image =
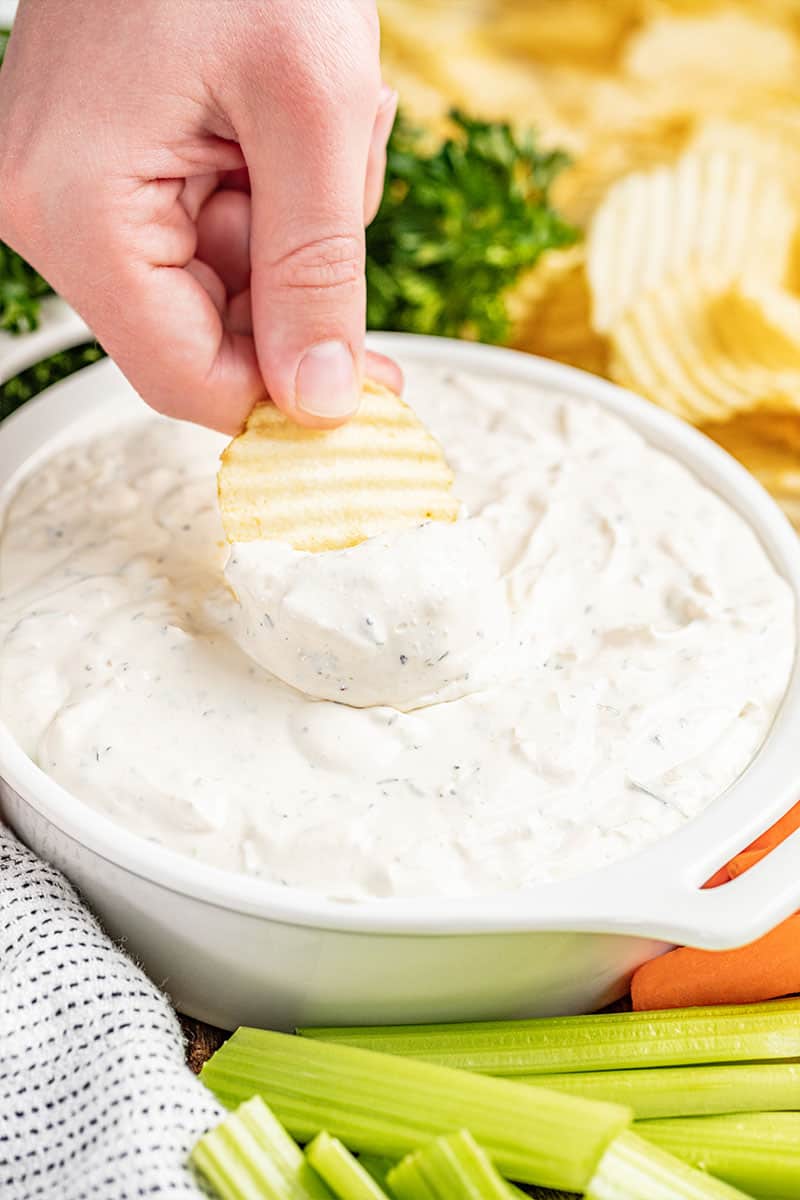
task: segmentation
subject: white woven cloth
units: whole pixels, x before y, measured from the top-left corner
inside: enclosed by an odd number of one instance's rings
[[[141,970],[111,942],[62,876],[27,850],[5,829],[0,826],[0,1197],[4,1200],[131,1200],[142,1197],[194,1200],[205,1194],[186,1165],[187,1154],[199,1135],[219,1119],[221,1109],[185,1065],[182,1033],[171,1005]]]

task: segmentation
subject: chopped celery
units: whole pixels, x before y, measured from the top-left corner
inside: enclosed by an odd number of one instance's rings
[[[754,1113],[741,1115],[715,1116],[642,1122],[636,1126],[637,1133],[678,1157],[757,1197],[782,1200],[800,1196],[800,1113]]]
[[[745,1200],[745,1194],[706,1174],[689,1166],[630,1132],[624,1132],[612,1142],[602,1159],[586,1193],[586,1200]]]
[[[515,1077],[519,1082],[527,1082],[587,1098],[625,1104],[632,1108],[637,1119],[724,1114],[761,1111],[785,1111],[800,1108],[800,1064],[782,1062],[653,1068]]]
[[[306,1156],[317,1173],[340,1200],[388,1200],[387,1195],[370,1174],[338,1139],[331,1137],[323,1131],[306,1147]]]
[[[204,1066],[201,1078],[229,1108],[255,1093],[262,1095],[293,1136],[306,1142],[324,1130],[341,1139],[351,1150],[397,1158],[419,1147],[431,1138],[467,1127],[503,1173],[516,1180],[575,1191],[585,1187],[609,1141],[629,1123],[631,1110],[500,1079],[494,1079],[407,1059],[260,1030],[240,1028]]]
[[[404,1158],[389,1174],[388,1183],[395,1200],[511,1200],[511,1192],[508,1184],[499,1174],[488,1157],[466,1130],[438,1138]]]
[[[305,1156],[260,1097],[254,1097],[241,1105],[217,1126],[199,1139],[191,1154],[191,1160],[224,1200],[332,1200],[331,1194],[306,1160]]]
[[[443,1065],[491,1075],[528,1075],[582,1071],[766,1060],[800,1057],[800,999],[757,1004],[556,1018],[436,1025],[335,1028],[304,1028],[298,1031],[303,1037],[346,1044],[385,1053],[419,1058]]]

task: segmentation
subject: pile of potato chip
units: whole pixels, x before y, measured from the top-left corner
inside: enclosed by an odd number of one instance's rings
[[[770,489],[800,529],[800,28],[800,0],[755,0],[751,3],[674,0],[381,0],[384,69],[409,113],[437,129],[454,103],[477,115],[538,128],[543,144],[564,146],[574,161],[555,186],[555,202],[586,234],[581,246],[550,254],[513,296],[514,345],[611,377],[700,427],[743,461]]]

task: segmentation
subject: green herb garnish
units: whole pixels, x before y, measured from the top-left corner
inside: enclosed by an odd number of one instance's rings
[[[367,321],[369,328],[475,338],[489,342],[501,342],[510,328],[504,297],[524,271],[534,266],[544,251],[574,243],[578,234],[549,206],[549,185],[569,160],[561,151],[538,151],[533,133],[516,136],[508,124],[480,122],[455,110],[451,115],[454,134],[432,152],[423,148],[422,135],[399,118],[388,145],[386,180],[381,207],[367,234]]]
[[[104,352],[95,342],[57,353],[16,376],[0,387],[0,421],[8,416],[16,409],[43,390],[85,366],[97,361],[104,356]]]
[[[40,299],[52,292],[50,285],[10,247],[0,241],[0,329],[16,333],[24,333],[36,329],[38,322]]]

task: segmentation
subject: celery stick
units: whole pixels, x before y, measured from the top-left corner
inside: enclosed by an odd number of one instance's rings
[[[436,1139],[402,1160],[389,1174],[388,1183],[395,1200],[475,1200],[512,1200],[509,1186],[499,1174],[488,1157],[466,1130],[458,1133]]]
[[[519,1082],[526,1082],[591,1099],[626,1104],[632,1108],[637,1119],[724,1114],[761,1111],[785,1111],[800,1108],[800,1064],[776,1062],[640,1069],[513,1077]]]
[[[759,1113],[753,1114],[703,1117],[642,1122],[636,1126],[637,1133],[680,1158],[757,1197],[781,1200],[800,1196],[800,1113]]]
[[[388,1200],[387,1194],[367,1171],[340,1141],[324,1132],[318,1135],[306,1149],[306,1155],[313,1168],[339,1200]]]
[[[412,1154],[404,1158],[392,1172],[390,1186],[394,1200],[438,1200],[437,1193],[425,1178],[419,1165]],[[457,1195],[452,1200],[460,1200]]]
[[[800,1058],[800,1000],[790,999],[759,1004],[507,1021],[435,1025],[303,1029],[297,1031],[306,1038],[347,1044],[390,1054],[420,1058],[430,1062],[491,1075],[531,1075],[581,1071]]]
[[[324,1130],[342,1140],[351,1150],[398,1158],[435,1137],[468,1127],[504,1175],[522,1181],[579,1192],[586,1184],[611,1138],[629,1123],[631,1110],[500,1079],[494,1079],[407,1059],[260,1030],[240,1028],[204,1066],[201,1078],[229,1108],[255,1093],[263,1096],[292,1135],[305,1142]]]
[[[331,1193],[309,1165],[302,1151],[276,1119],[262,1099],[256,1096],[242,1104],[216,1127],[201,1137],[191,1153],[191,1161],[213,1186],[223,1200],[332,1200]]]
[[[745,1194],[706,1174],[689,1166],[630,1132],[624,1132],[612,1142],[602,1159],[586,1193],[586,1200],[744,1200]]]

